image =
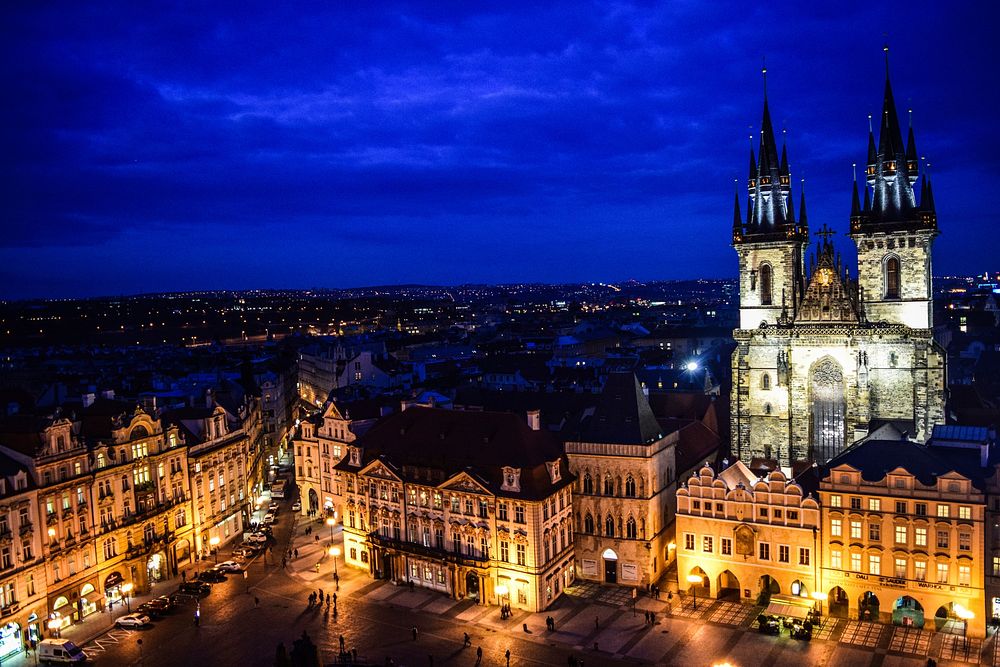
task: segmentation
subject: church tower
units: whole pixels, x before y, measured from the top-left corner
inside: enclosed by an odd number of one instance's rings
[[[901,324],[916,329],[932,329],[932,243],[938,232],[931,185],[927,176],[919,177],[919,165],[912,125],[908,128],[908,138],[904,145],[889,77],[888,50],[886,46],[886,75],[882,112],[878,122],[879,134],[877,142],[872,127],[869,131],[865,192],[862,205],[858,195],[858,185],[855,180],[850,223],[850,235],[856,244],[858,253],[858,278],[865,314],[869,320]],[[914,187],[920,179],[921,200],[916,199]]]
[[[749,165],[747,214],[745,220],[741,217],[738,187],[735,201],[732,241],[739,258],[740,329],[752,329],[765,323],[774,324],[792,308],[803,288],[803,247],[808,243],[808,229],[803,219],[798,224],[795,219],[787,154],[787,147],[783,144],[779,160],[766,91],[766,72],[765,68],[765,93],[759,147],[756,157],[751,145]]]

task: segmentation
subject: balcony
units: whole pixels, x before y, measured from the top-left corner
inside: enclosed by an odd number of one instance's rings
[[[33,525],[29,520],[28,522],[22,523],[19,528],[19,534],[22,536],[29,534],[33,531]]]
[[[58,521],[58,514],[55,512],[49,512],[46,517],[46,523],[50,526],[56,524]]]
[[[368,541],[373,545],[396,550],[424,557],[443,560],[461,565],[484,567],[488,565],[490,561],[489,556],[469,555],[435,547],[428,547],[420,544],[382,536],[378,532],[374,531],[368,534]]]

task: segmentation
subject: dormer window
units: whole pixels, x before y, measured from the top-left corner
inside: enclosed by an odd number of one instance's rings
[[[508,467],[504,467],[502,470],[503,479],[501,489],[505,491],[520,492],[520,469]]]
[[[560,464],[559,460],[555,460],[557,461],[547,463],[548,470],[551,482],[554,484],[558,482],[561,478]]]
[[[349,450],[350,464],[354,466],[360,466],[360,449],[356,447],[350,447]]]

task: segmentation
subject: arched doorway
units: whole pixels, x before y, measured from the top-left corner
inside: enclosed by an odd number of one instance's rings
[[[877,622],[879,620],[880,602],[877,596],[872,591],[866,591],[861,596],[858,603],[860,620]]]
[[[780,586],[774,578],[769,575],[762,575],[759,579],[758,585],[759,591],[759,602],[765,603],[769,600],[771,595],[780,594],[781,592]]]
[[[166,577],[166,559],[163,552],[156,552],[151,555],[147,561],[147,575],[149,583],[163,581]]]
[[[838,586],[830,590],[828,597],[829,615],[837,617],[847,618],[849,614],[849,598],[845,590]]]
[[[924,626],[925,619],[923,607],[917,600],[909,596],[902,596],[895,601],[892,613],[892,623],[895,625],[920,628]]]
[[[692,568],[687,579],[690,588],[690,592],[702,598],[707,598],[710,594],[710,581],[706,572],[699,566]]]
[[[804,583],[799,580],[796,580],[791,583],[790,591],[792,595],[802,597],[809,597],[809,592],[807,588]]]
[[[190,558],[191,548],[189,540],[185,538],[177,542],[174,548],[175,552],[175,562],[179,565]]]
[[[314,488],[310,488],[308,493],[309,503],[309,510],[312,514],[318,512],[319,506],[319,498],[317,493]]]
[[[730,599],[734,601],[739,601],[741,596],[740,582],[736,576],[731,571],[726,570],[719,575],[717,583],[718,591],[718,599]]]
[[[609,548],[603,552],[602,557],[604,561],[604,582],[613,584],[617,582],[617,565],[618,557],[615,551]]]
[[[812,445],[816,460],[823,463],[838,455],[844,448],[846,432],[846,403],[844,397],[844,382],[843,371],[839,364],[830,357],[825,357],[817,362],[811,370],[810,375]]]
[[[479,598],[480,587],[478,574],[474,572],[469,572],[466,576],[466,596],[470,598],[475,598],[478,602]]]
[[[937,631],[944,632],[951,634],[962,635],[966,635],[967,625],[966,618],[970,618],[973,615],[961,605],[953,602],[943,606],[939,607],[935,614],[935,628]]]

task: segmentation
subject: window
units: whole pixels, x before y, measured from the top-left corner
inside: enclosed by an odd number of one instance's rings
[[[835,518],[831,520],[831,535],[835,537],[842,537],[842,519]]]
[[[609,474],[605,476],[603,486],[603,491],[604,495],[614,495],[614,483],[612,478]]]
[[[761,305],[772,305],[772,269],[770,265],[766,264],[761,264],[759,269],[761,290]]]
[[[594,520],[592,515],[589,512],[584,519],[584,532],[588,534],[593,534],[595,526],[594,525]]]
[[[778,519],[782,518],[782,510],[777,508],[773,510],[773,518]]]
[[[771,387],[771,382],[770,377],[768,373],[764,373],[761,380],[761,388],[764,390],[769,390]]]
[[[897,525],[894,530],[895,534],[895,544],[905,545],[907,542],[907,527],[904,525]]]
[[[711,553],[714,551],[713,546],[713,536],[703,536],[703,551],[707,553]]]
[[[905,558],[896,558],[894,561],[894,577],[902,579],[906,577],[906,570],[907,562]]]
[[[959,519],[963,519],[966,520],[971,519],[971,507],[967,506],[959,506]]]
[[[942,518],[949,518],[950,514],[950,506],[946,504],[937,504],[937,517]]]
[[[721,538],[720,542],[721,552],[722,555],[732,555],[732,540],[729,538]]]
[[[853,519],[850,523],[850,535],[851,539],[861,539],[862,535],[862,525],[861,521],[853,521]]]
[[[479,500],[478,515],[481,518],[488,518],[488,504],[486,500]]]
[[[895,512],[898,514],[907,514],[907,505],[906,501],[895,501]]]
[[[914,566],[914,579],[918,581],[926,581],[926,568],[927,564],[926,561],[915,561]]]
[[[634,479],[632,475],[628,475],[625,482],[625,497],[636,497],[636,484]]]
[[[525,523],[525,510],[523,505],[515,505],[515,523]]]
[[[959,585],[969,586],[971,582],[971,570],[970,566],[964,565],[959,565]]]
[[[830,555],[830,560],[831,568],[836,569],[842,569],[842,554],[840,550],[831,550]]]
[[[508,508],[507,503],[498,503],[497,509],[498,515],[498,519],[504,521],[508,521]]]
[[[613,537],[615,533],[615,529],[614,520],[612,516],[608,515],[605,520],[605,536]]]
[[[971,533],[965,532],[959,532],[959,551],[971,551],[971,547],[972,537]]]
[[[850,497],[850,508],[854,510],[860,510],[862,506],[862,499],[859,497]]]
[[[768,515],[768,508],[764,507],[760,507],[762,508],[759,508],[759,516],[762,517],[767,517]]]
[[[853,553],[851,556],[851,570],[857,572],[861,572],[861,554],[857,553]]]
[[[918,516],[927,516],[927,503],[915,503],[915,514]]]
[[[869,542],[880,542],[881,527],[880,523],[869,523]]]
[[[1000,555],[994,555],[992,558],[992,576],[1000,576]]]
[[[880,573],[881,557],[877,555],[869,555],[869,574],[879,575]]]
[[[516,552],[517,564],[523,566],[526,564],[526,548],[524,544],[516,544]]]
[[[937,583],[944,584],[948,583],[949,569],[948,563],[937,563]]]
[[[950,539],[950,531],[946,530],[938,530],[937,532],[936,547],[940,549],[945,549],[949,548]]]
[[[798,550],[799,556],[799,565],[808,566],[810,563],[811,552],[809,548],[800,547]]]
[[[626,523],[626,532],[625,537],[628,539],[636,539],[637,534],[636,525],[635,519],[630,516]]]
[[[685,549],[691,551],[695,550],[695,535],[690,533],[685,533],[684,537],[685,541]]]
[[[589,472],[584,475],[583,481],[583,493],[588,494],[593,494],[593,480]]]
[[[692,503],[692,509],[695,510],[700,510],[701,508],[701,504],[699,500],[693,500]]]
[[[916,527],[914,532],[915,534],[915,546],[922,547],[927,547],[927,529],[920,527]]]
[[[770,545],[767,543],[759,543],[759,560],[770,560]]]
[[[505,541],[500,541],[500,560],[504,562],[509,562],[509,542]]]
[[[790,547],[787,545],[779,545],[778,557],[778,561],[782,563],[786,563],[790,562]]]
[[[787,511],[787,516],[788,520],[793,521],[799,520],[798,519],[798,511],[790,510]]]
[[[898,258],[890,256],[885,260],[885,299],[896,299],[900,298],[900,263]]]
[[[838,508],[842,507],[842,497],[838,494],[834,494],[830,496],[830,503],[831,507],[835,507]]]
[[[879,498],[869,498],[868,506],[869,511],[881,511],[881,503]]]

